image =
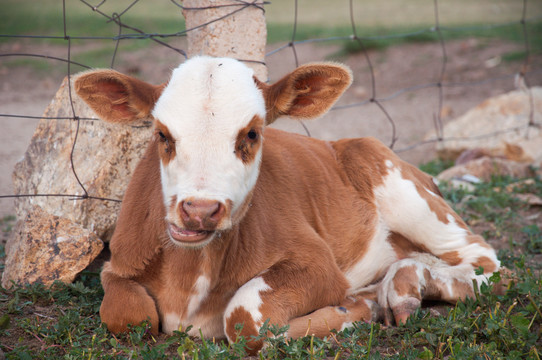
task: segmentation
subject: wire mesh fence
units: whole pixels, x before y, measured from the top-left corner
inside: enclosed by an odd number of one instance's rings
[[[272,77],[283,75],[273,73],[273,64],[286,61],[292,69],[305,60],[299,53],[316,50],[309,60],[322,60],[330,54],[321,49],[342,49],[353,46],[357,49],[354,55],[335,54],[335,58],[343,59],[353,67],[355,76],[359,75],[363,84],[355,87],[331,112],[330,127],[341,128],[340,117],[355,118],[373,117],[385,130],[376,135],[396,151],[404,155],[430,144],[452,140],[444,131],[448,97],[468,96],[466,90],[483,86],[491,88],[497,83],[506,83],[505,89],[521,88],[529,93],[531,85],[539,85],[542,78],[542,66],[537,49],[532,49],[533,37],[537,36],[542,19],[537,9],[542,8],[540,0],[523,0],[516,13],[509,16],[512,20],[476,25],[449,25],[442,22],[442,0],[427,1],[424,6],[430,8],[432,16],[428,26],[414,26],[409,30],[392,32],[364,27],[356,12],[365,3],[352,0],[346,0],[347,10],[342,19],[343,32],[314,37],[299,33],[304,25],[298,21],[299,15],[308,5],[296,0],[287,3],[291,31],[289,40],[269,44],[266,59]],[[100,29],[83,33],[79,26],[70,21],[69,4],[64,0],[58,10],[62,12],[62,20],[55,35],[18,33],[0,34],[0,40],[5,44],[15,41],[22,41],[26,44],[24,52],[15,47],[3,46],[0,61],[7,63],[16,59],[35,59],[50,63],[60,76],[70,76],[79,71],[105,65],[95,63],[93,59],[77,56],[78,49],[98,47],[100,43],[114,44],[106,49],[109,68],[119,68],[124,56],[133,53],[132,44],[139,42],[152,49],[161,48],[160,53],[150,49],[143,62],[160,67],[161,75],[168,74],[173,62],[161,62],[154,57],[170,57],[175,63],[187,57],[185,35],[198,28],[184,29],[182,23],[182,11],[205,11],[212,7],[186,8],[179,0],[171,0],[168,4],[172,17],[178,17],[178,31],[156,32],[151,23],[135,24],[130,14],[145,0],[130,1],[123,9],[105,10],[112,0],[91,1],[79,0],[78,4],[88,9],[88,17],[99,18],[104,27],[109,26],[111,33]],[[484,44],[470,42],[469,34],[483,32],[497,39],[508,31],[520,32],[520,43],[513,46],[515,57],[502,71],[485,71],[482,75],[459,78],[450,64],[451,48],[464,52],[482,49]],[[384,50],[375,45],[400,41],[410,46],[421,39],[430,56],[431,74],[407,83],[385,77],[392,72],[383,65],[382,54]],[[417,115],[432,125],[432,136],[404,136],[400,125],[409,118],[391,104],[395,101],[413,96],[422,90],[425,114]],[[14,121],[19,118],[72,121],[75,126],[72,151],[76,148],[80,121],[99,121],[95,118],[80,117],[72,105],[69,117],[47,117],[25,113],[25,108],[8,113],[0,103],[0,117]],[[275,5],[271,2],[256,0],[232,0],[228,5],[219,5],[228,9],[227,15],[213,18],[198,27],[208,26],[254,6],[264,12]],[[80,194],[0,194],[0,198],[55,196],[84,200],[120,201],[120,199],[101,198],[90,193],[79,179],[76,167],[72,164],[73,175],[82,190]],[[488,69],[497,68],[505,53],[496,53],[480,65]],[[536,125],[532,114],[529,121],[503,132],[519,132]],[[302,131],[310,135],[333,138],[335,133],[328,136],[313,132],[310,124],[302,124]],[[504,131],[488,129],[486,133],[472,138],[497,136]],[[366,126],[362,133],[353,132],[355,136],[374,135]],[[123,65],[122,69],[137,73],[140,69],[132,69]],[[419,66],[423,73],[427,63],[422,61]],[[466,63],[463,67],[474,68],[479,65]],[[352,134],[351,130],[347,128],[341,134]],[[258,61],[253,59],[239,59],[248,62]],[[418,51],[412,46],[409,51]]]

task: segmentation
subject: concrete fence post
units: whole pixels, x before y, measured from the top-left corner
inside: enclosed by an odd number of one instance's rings
[[[230,57],[244,61],[249,67],[253,68],[256,76],[263,81],[267,81],[267,69],[264,62],[267,33],[263,6],[263,1],[259,0],[250,1],[220,0],[183,0],[183,14],[186,20],[186,28],[190,30],[187,34],[188,40],[188,56],[204,55]]]

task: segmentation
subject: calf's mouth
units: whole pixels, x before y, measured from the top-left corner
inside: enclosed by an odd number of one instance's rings
[[[216,231],[201,230],[191,230],[182,228],[172,223],[168,223],[167,230],[170,237],[173,241],[182,245],[187,245],[191,247],[198,246],[202,246],[207,244],[213,237]]]

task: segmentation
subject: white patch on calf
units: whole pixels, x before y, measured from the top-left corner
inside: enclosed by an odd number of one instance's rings
[[[375,279],[378,273],[388,268],[391,264],[397,260],[396,254],[391,245],[387,240],[389,235],[389,229],[383,221],[381,217],[379,216],[375,234],[369,243],[367,251],[359,261],[344,273],[350,284],[350,289],[349,293],[354,293]]]
[[[468,245],[467,238],[467,231],[458,225],[451,214],[447,217],[449,223],[442,223],[431,209],[425,199],[421,197],[412,181],[403,178],[399,169],[394,167],[384,178],[384,183],[374,189],[377,205],[386,223],[392,231],[397,232],[417,244],[423,245],[436,255],[458,250]],[[435,201],[445,201],[436,198]]]
[[[421,287],[425,287],[425,278],[423,272],[424,268],[430,268],[428,264],[420,260],[426,260],[424,259],[416,259],[417,255],[415,258],[409,258],[403,259],[393,264],[390,267],[380,286],[378,293],[378,301],[380,305],[385,308],[393,308],[404,301],[410,298],[410,293],[403,297],[397,294],[393,281],[397,273],[401,268],[414,266],[415,268],[417,278],[417,284]],[[436,257],[426,254],[417,254],[424,256],[426,255],[438,260]]]
[[[178,203],[189,197],[221,201],[224,205],[230,199],[233,205],[232,214],[236,212],[255,185],[258,175],[262,149],[252,163],[245,164],[234,153],[238,132],[249,124],[255,115],[265,119],[265,102],[262,94],[254,82],[252,70],[241,63],[232,59],[221,59],[206,57],[199,57],[189,60],[175,69],[169,82],[155,106],[153,116],[166,126],[175,142],[175,157],[165,166],[161,165],[162,186],[165,199],[169,199],[176,194]]]
[[[470,264],[475,263],[481,257],[486,257],[492,260],[496,264],[497,270],[500,266],[500,263],[494,250],[491,248],[481,246],[479,243],[474,242],[459,248],[449,250],[456,250],[462,261],[462,263],[466,264]],[[452,224],[457,225],[454,217],[450,214],[447,214],[447,220]],[[487,282],[487,278],[482,275],[477,278],[478,285],[482,283],[479,281]]]
[[[179,314],[175,313],[167,313],[163,316],[162,323],[162,331],[167,334],[173,334],[173,331],[178,331],[181,324],[180,318]]]
[[[224,314],[224,328],[226,328],[226,321],[231,315],[235,309],[242,308],[250,314],[254,322],[258,327],[263,324],[262,315],[259,309],[263,303],[260,294],[266,291],[272,290],[270,286],[266,284],[263,278],[260,276],[249,281],[238,289],[236,293],[229,303]]]
[[[344,322],[340,329],[339,328],[339,332],[353,327],[353,322]]]
[[[185,317],[186,319],[190,319],[195,313],[199,308],[203,300],[207,297],[210,286],[210,282],[208,277],[202,275],[198,277],[195,283],[193,290],[195,290],[195,293],[191,295],[188,304],[187,311]]]
[[[439,195],[438,195],[432,191],[426,188],[425,187],[425,191],[431,195],[435,197],[439,197]]]
[[[394,166],[392,161],[390,160],[385,160],[385,165],[390,169],[394,167],[392,166]]]

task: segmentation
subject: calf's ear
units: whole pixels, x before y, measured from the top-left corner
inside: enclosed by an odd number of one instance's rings
[[[346,66],[334,63],[315,63],[301,66],[275,83],[270,85],[255,80],[264,95],[267,110],[266,121],[267,126],[281,116],[287,116],[299,119],[309,119],[321,116],[327,112],[350,85],[352,81],[352,74],[350,69]]]
[[[129,123],[133,121],[147,117],[151,112],[165,85],[156,86],[118,72],[113,70],[93,70],[77,75],[74,82],[75,91],[96,113],[103,120],[116,123]]]

